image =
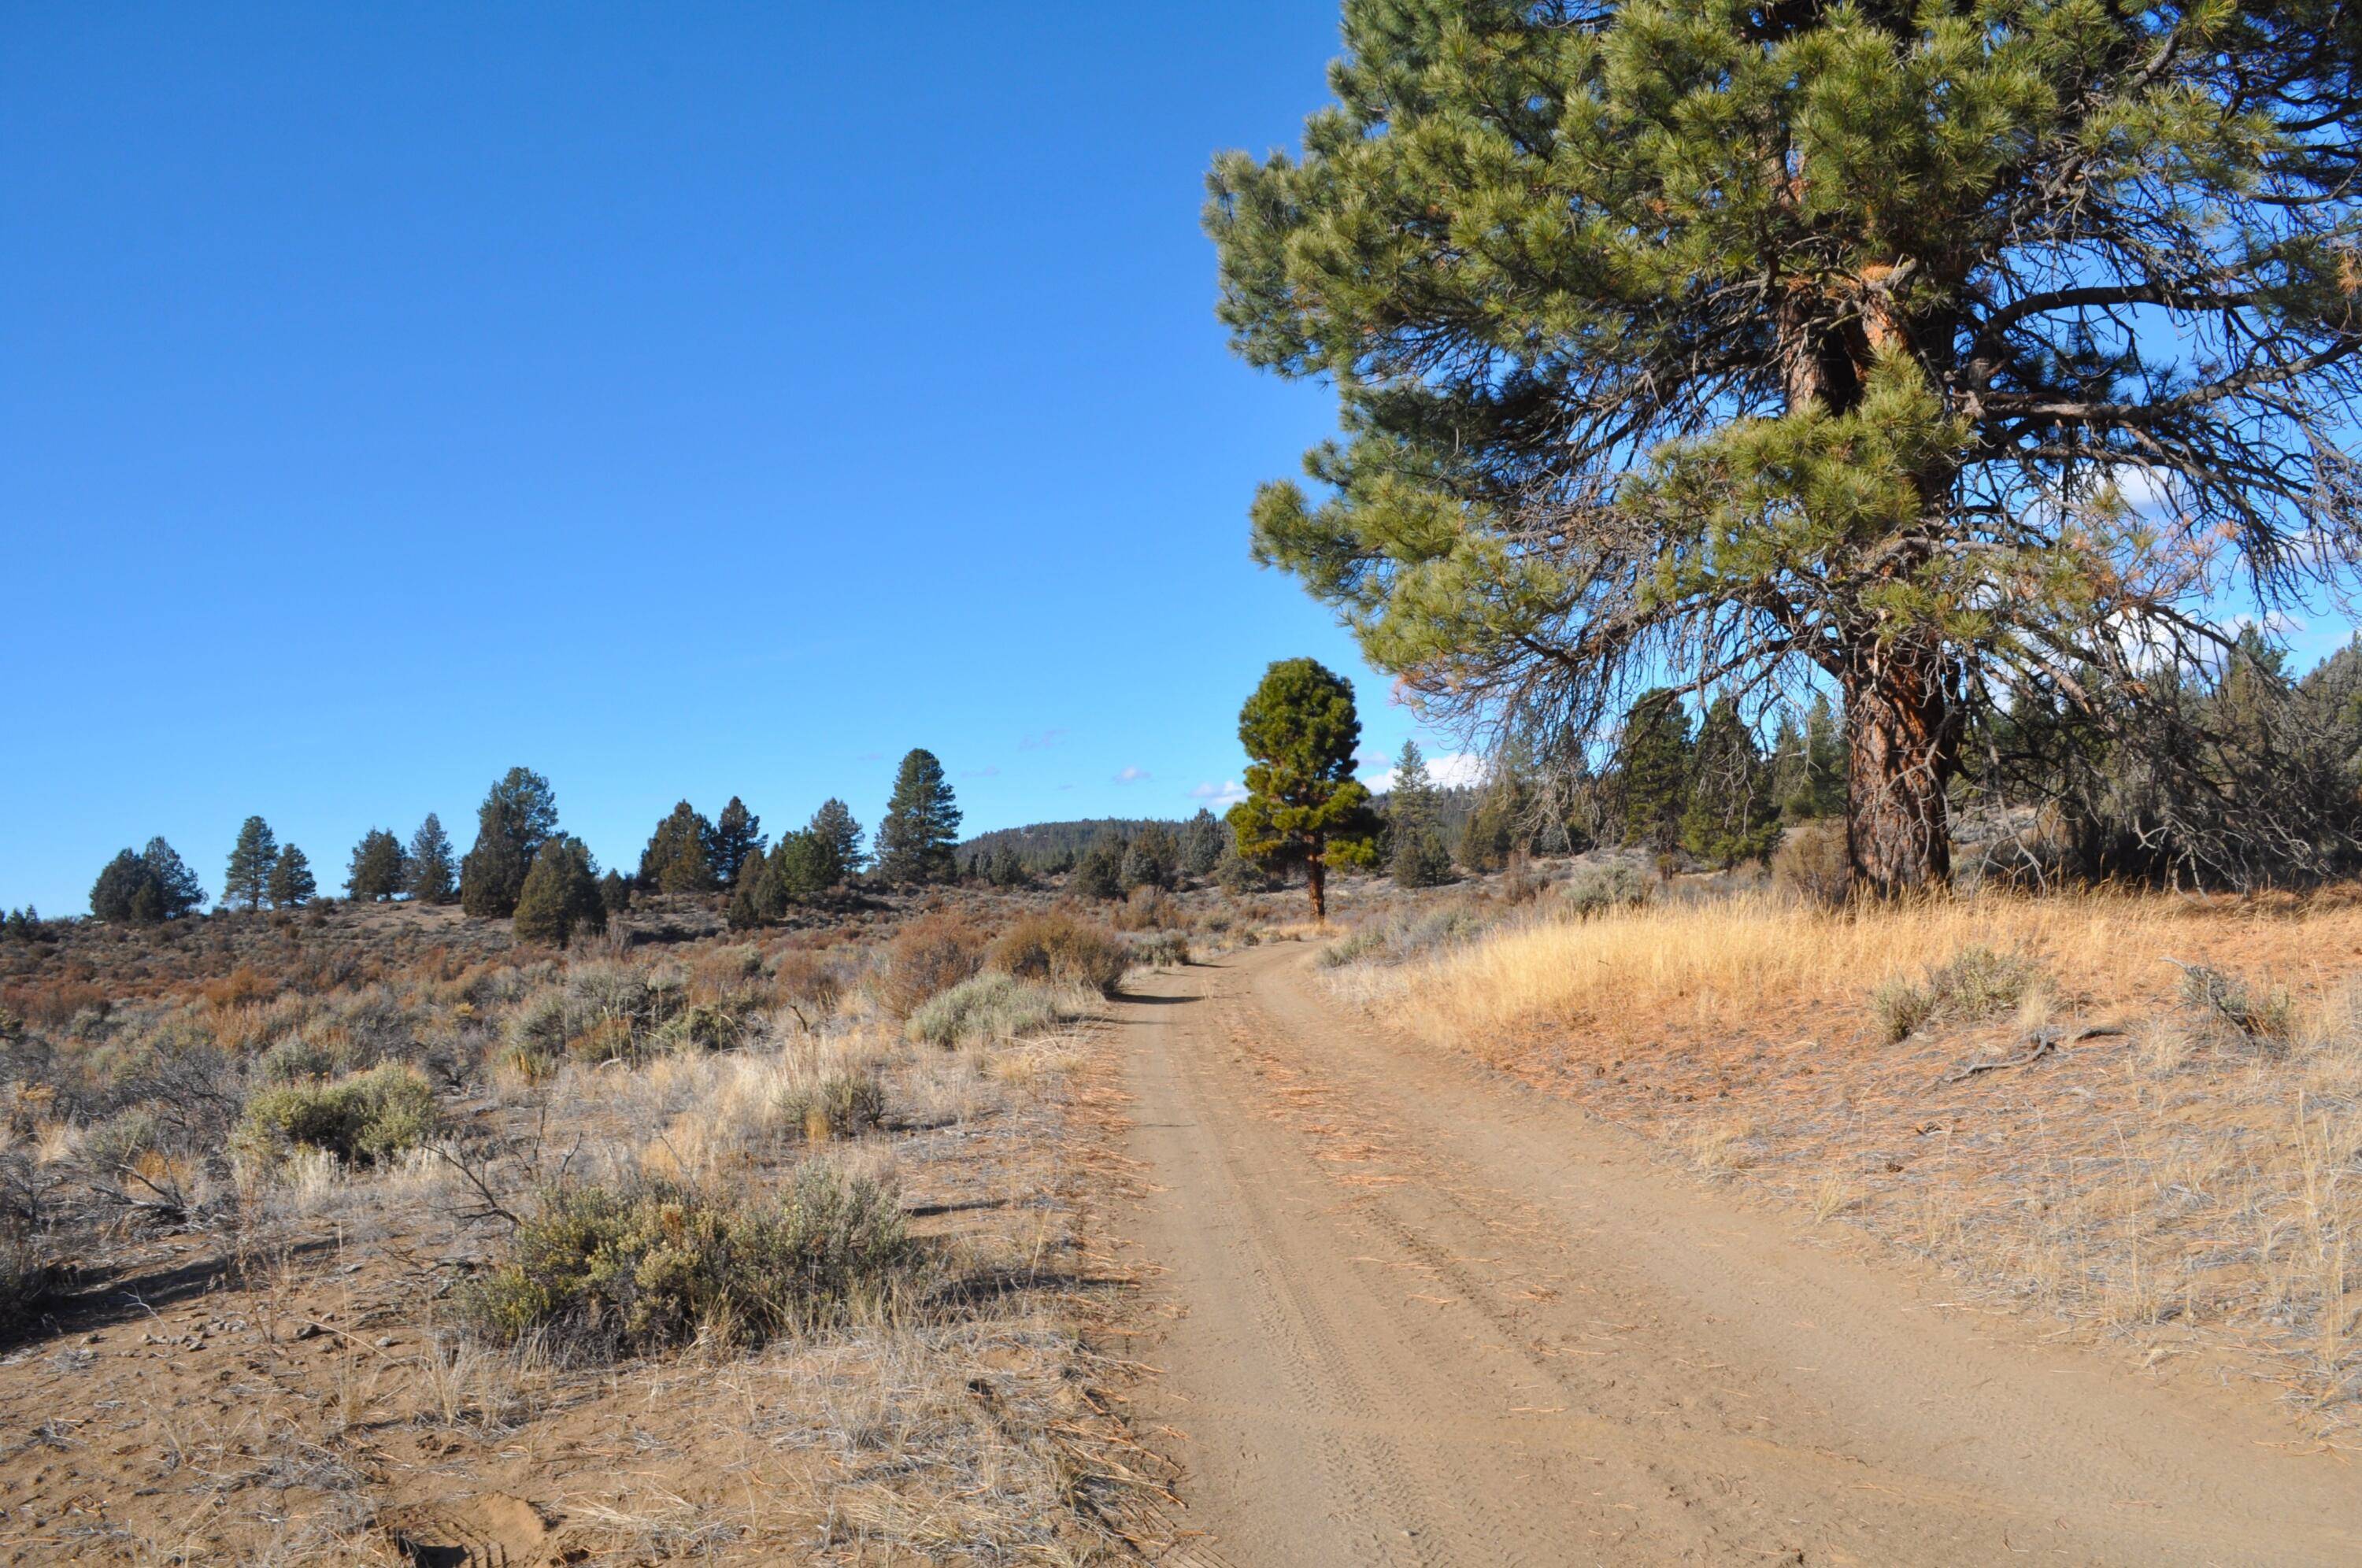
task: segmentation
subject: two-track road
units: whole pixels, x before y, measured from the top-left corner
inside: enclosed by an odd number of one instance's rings
[[[2287,1452],[2289,1433],[2238,1400],[2156,1386],[2091,1353],[2041,1345],[2023,1325],[1972,1326],[1928,1306],[1905,1275],[1796,1244],[1794,1226],[1719,1198],[1652,1163],[1626,1133],[1330,1004],[1294,944],[1155,976],[1118,1009],[1136,1119],[1134,1148],[1153,1186],[1138,1224],[1152,1306],[1168,1317],[1143,1414],[1174,1432],[1190,1539],[1170,1560],[1260,1568],[1381,1563],[1787,1562],[2362,1563],[2362,1470]]]

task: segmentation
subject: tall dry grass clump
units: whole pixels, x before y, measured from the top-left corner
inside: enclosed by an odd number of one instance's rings
[[[2330,964],[2362,936],[2362,912],[2342,909],[2294,922],[2262,910],[2240,918],[2199,901],[2111,892],[2041,898],[2000,893],[1846,910],[1821,907],[1771,890],[1752,890],[1716,900],[1664,900],[1587,921],[1541,917],[1504,927],[1362,982],[1400,1002],[1412,1021],[1438,1037],[1479,1041],[1534,1029],[1737,1022],[1765,1000],[1825,1005],[1856,1014],[1881,982],[1939,972],[1967,951],[2016,954],[2039,966],[2062,994],[2101,1004],[2171,994],[2181,977],[2164,962],[2193,940],[2242,919],[2284,924],[2292,959],[2307,952]]]

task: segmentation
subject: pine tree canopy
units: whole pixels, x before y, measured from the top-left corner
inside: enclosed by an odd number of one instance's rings
[[[710,891],[720,886],[712,858],[716,841],[714,826],[684,799],[658,823],[642,854],[637,879],[642,888],[669,893],[697,893]]]
[[[712,842],[712,869],[723,886],[734,886],[742,866],[752,856],[760,856],[767,844],[767,836],[760,832],[760,818],[746,808],[740,797],[733,796],[715,820]]]
[[[902,759],[887,812],[877,834],[877,868],[889,883],[912,885],[950,880],[957,874],[955,852],[961,815],[939,759],[924,749],[913,749]]]
[[[143,851],[123,850],[103,868],[93,888],[91,905],[94,917],[105,922],[153,924],[182,917],[204,903],[206,890],[166,840],[160,836],[151,838]]]
[[[1244,777],[1250,795],[1228,812],[1240,856],[1264,867],[1302,865],[1306,868],[1315,919],[1325,920],[1325,877],[1330,864],[1363,865],[1374,856],[1375,820],[1367,789],[1354,776],[1360,728],[1351,684],[1309,657],[1275,662],[1242,710],[1239,734],[1250,762]]]
[[[1620,764],[1624,842],[1669,852],[1677,846],[1693,782],[1693,755],[1688,716],[1674,691],[1658,687],[1641,694],[1631,706],[1623,727],[1618,750]]]
[[[1880,892],[1942,882],[1950,869],[1945,800],[1969,721],[2030,694],[2122,726],[2153,690],[2143,673],[2227,641],[2213,608],[2226,591],[2277,607],[2349,582],[2361,550],[2351,434],[2362,395],[2362,22],[2330,3],[2096,6],[2075,0],[1926,6],[1533,0],[1346,0],[1334,103],[1308,120],[1301,156],[1219,158],[1207,212],[1233,347],[1253,365],[1335,385],[1343,434],[1306,458],[1314,489],[1272,483],[1253,502],[1253,553],[1293,572],[1351,623],[1369,657],[1443,713],[1598,742],[1642,687],[1735,692],[1755,711],[1816,667],[1844,697],[1854,877]]]
[[[270,878],[281,853],[274,834],[260,815],[250,815],[242,824],[226,868],[223,900],[226,908],[259,909],[269,895]]]
[[[548,780],[529,769],[518,766],[492,786],[479,812],[479,832],[475,845],[462,860],[460,869],[460,902],[465,912],[475,918],[499,918],[514,913],[524,881],[543,844],[557,832],[557,812]]]
[[[370,829],[351,854],[346,885],[348,897],[356,900],[385,900],[404,889],[409,869],[401,842],[390,830]]]
[[[1772,792],[1769,767],[1735,701],[1724,696],[1708,707],[1693,751],[1689,798],[1679,822],[1682,845],[1700,859],[1721,868],[1768,856],[1779,838],[1778,809]]]
[[[806,829],[826,851],[831,870],[825,886],[836,886],[858,872],[864,861],[863,843],[864,829],[843,801],[832,797],[817,810]]]
[[[417,901],[437,905],[449,902],[454,898],[457,870],[451,844],[436,814],[430,812],[414,835],[405,856],[405,890]]]
[[[308,903],[316,894],[316,880],[304,851],[290,843],[281,850],[270,874],[268,895],[275,909],[294,909]]]
[[[540,847],[522,888],[515,911],[514,931],[517,940],[565,947],[578,932],[604,932],[608,914],[600,891],[597,867],[585,844],[570,835],[559,834],[548,838]]]

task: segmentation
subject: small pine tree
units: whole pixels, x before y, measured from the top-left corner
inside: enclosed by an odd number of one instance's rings
[[[1120,899],[1124,890],[1123,875],[1126,849],[1122,841],[1111,833],[1105,833],[1092,844],[1076,863],[1068,886],[1081,897],[1098,900]]]
[[[915,748],[903,757],[887,812],[877,833],[878,871],[890,884],[914,886],[948,880],[955,874],[955,847],[961,814],[939,759],[924,749]]]
[[[479,832],[475,845],[461,861],[459,885],[462,910],[475,918],[501,918],[513,913],[524,885],[542,845],[557,832],[557,812],[548,780],[529,769],[518,766],[493,785],[479,811]]]
[[[1021,889],[1030,885],[1031,879],[1022,858],[1010,847],[1004,845],[991,857],[988,872],[989,879],[994,887],[1005,889]]]
[[[1626,843],[1671,852],[1681,843],[1681,822],[1691,791],[1692,753],[1688,718],[1672,691],[1659,687],[1642,694],[1629,709],[1620,745],[1623,834]]]
[[[146,867],[138,852],[126,846],[105,865],[94,881],[89,900],[93,918],[111,923],[128,923],[135,920],[135,900],[146,877]]]
[[[1178,877],[1179,846],[1170,833],[1159,824],[1150,823],[1134,835],[1126,847],[1121,868],[1121,882],[1126,890],[1144,886],[1164,889],[1173,888]]]
[[[521,890],[515,914],[516,940],[565,947],[579,931],[604,932],[607,914],[600,891],[597,867],[586,845],[570,835],[557,834],[541,845]]]
[[[820,842],[833,870],[826,886],[836,886],[858,873],[864,862],[863,828],[843,801],[832,797],[817,810],[806,830]]]
[[[1181,870],[1187,877],[1201,879],[1211,876],[1230,844],[1227,827],[1209,809],[1201,807],[1184,827],[1181,835]]]
[[[733,796],[715,820],[712,835],[711,867],[720,885],[735,888],[742,867],[751,858],[762,858],[767,840],[760,831],[760,818],[746,808],[740,797]]]
[[[844,868],[839,857],[838,840],[833,841],[815,827],[786,834],[771,857],[774,879],[783,902],[808,903],[818,900],[844,879]]]
[[[1375,822],[1366,788],[1354,776],[1360,728],[1351,684],[1308,657],[1275,662],[1241,712],[1239,737],[1251,761],[1245,776],[1250,796],[1230,811],[1230,820],[1241,856],[1264,866],[1303,865],[1316,922],[1326,922],[1326,874],[1331,865],[1366,865],[1374,856]]]
[[[691,894],[711,891],[720,885],[710,856],[715,836],[712,825],[684,799],[658,823],[641,856],[637,881],[642,888],[669,893]]]
[[[391,831],[371,828],[351,852],[346,886],[348,897],[356,901],[390,900],[403,889],[408,869],[401,842]]]
[[[245,819],[231,852],[226,871],[223,901],[226,908],[259,909],[269,896],[270,879],[280,853],[275,836],[264,818],[258,814]]]
[[[316,881],[307,858],[299,847],[291,843],[281,848],[271,871],[269,888],[270,900],[275,909],[294,909],[308,903],[316,895]]]
[[[632,906],[633,891],[631,882],[611,867],[600,879],[600,893],[602,905],[611,917],[621,915],[629,911]]]
[[[1723,867],[1768,856],[1779,835],[1779,812],[1772,792],[1768,767],[1733,699],[1723,697],[1710,706],[1693,751],[1691,791],[1681,820],[1681,840],[1684,848],[1703,861]]]
[[[1407,739],[1397,758],[1385,808],[1390,833],[1390,874],[1398,886],[1409,889],[1434,887],[1450,879],[1451,862],[1439,826],[1439,804],[1432,782],[1416,739]]]
[[[437,815],[430,812],[414,835],[405,856],[406,867],[405,889],[418,902],[439,905],[450,902],[455,896],[456,868],[452,846]]]

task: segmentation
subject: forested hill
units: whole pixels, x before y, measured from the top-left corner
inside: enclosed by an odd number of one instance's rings
[[[963,841],[956,853],[963,865],[977,855],[991,856],[1005,847],[1012,850],[1024,864],[1034,869],[1070,863],[1105,834],[1127,840],[1153,824],[1177,835],[1185,823],[1179,819],[1120,819],[1110,818],[1041,823],[992,831]]]

